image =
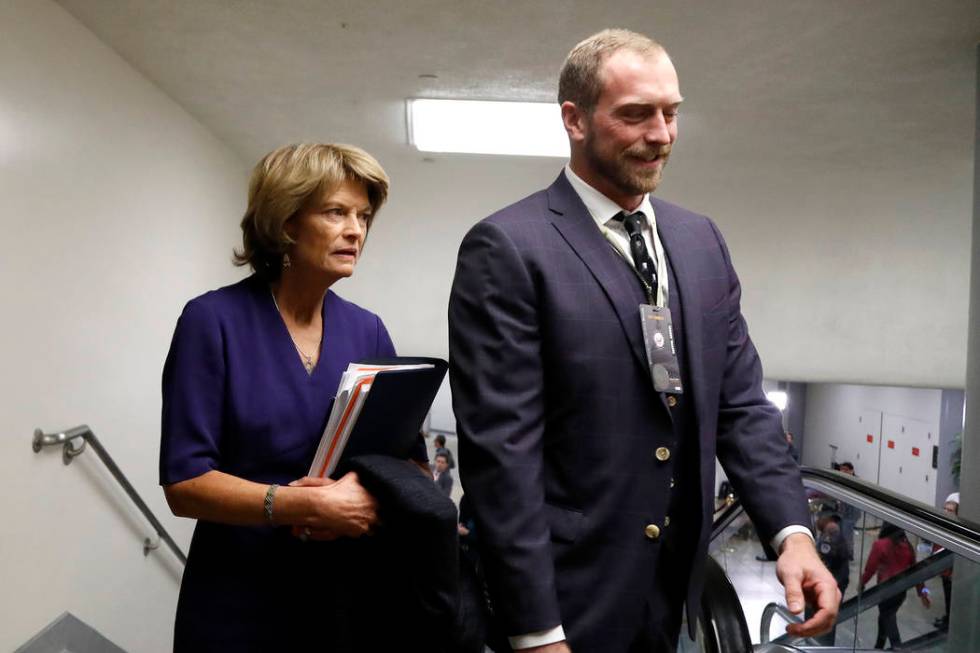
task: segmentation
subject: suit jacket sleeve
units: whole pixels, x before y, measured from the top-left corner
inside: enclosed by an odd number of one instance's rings
[[[740,310],[741,288],[726,245],[715,224],[711,224],[722,250],[729,279],[727,310],[727,341],[724,374],[720,391],[717,436],[717,455],[765,544],[784,527],[795,524],[809,527],[809,515],[798,466],[791,456],[786,444],[780,411],[765,396],[762,389],[763,372],[758,354],[749,336],[747,326]]]
[[[480,544],[496,612],[508,636],[543,630],[559,625],[561,620],[555,589],[549,529],[544,512],[543,449],[544,419],[544,371],[542,366],[538,308],[532,273],[513,242],[500,226],[484,221],[472,229],[461,244],[449,305],[450,374],[454,409],[460,441],[460,468],[467,499],[473,508],[480,535]]]

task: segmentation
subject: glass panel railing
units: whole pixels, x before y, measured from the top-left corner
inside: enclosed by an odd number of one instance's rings
[[[928,647],[914,649],[944,651],[945,631],[938,620],[945,614],[945,602],[942,598],[942,577],[953,567],[954,553],[937,548],[917,535],[840,501],[837,507],[822,505],[817,520],[818,549],[843,590],[843,601],[836,631],[816,640],[825,645],[845,646],[854,649],[897,647],[914,642]],[[845,540],[837,519],[842,512],[854,515],[854,528]],[[853,555],[838,555],[838,549],[853,551]]]
[[[876,647],[926,651],[980,651],[980,633],[975,626],[980,583],[980,531],[975,525],[865,483],[831,472],[805,470],[804,477],[809,497],[813,528],[822,558],[837,579],[843,595],[840,616],[834,632],[811,640],[794,639],[785,634],[786,621],[797,619],[786,610],[784,592],[776,577],[774,562],[767,561],[761,544],[745,514],[736,506],[720,510],[710,552],[724,570],[738,593],[756,651],[777,650],[774,645],[787,646],[790,650],[863,651]]]
[[[956,516],[904,498],[867,483],[830,472],[811,470],[804,473],[814,517],[814,526],[821,555],[845,591],[835,634],[821,639],[824,645],[846,646],[853,650],[880,648],[926,651],[980,651],[980,634],[970,632],[975,615],[960,615],[960,628],[956,624],[957,602],[952,598],[953,578],[975,576],[980,559],[980,539],[976,525],[959,520]],[[845,560],[840,554],[841,548],[849,552]],[[950,636],[951,627],[958,636]]]

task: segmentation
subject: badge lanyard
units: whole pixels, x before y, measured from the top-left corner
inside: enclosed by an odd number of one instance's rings
[[[640,317],[648,363],[655,390],[663,393],[682,394],[683,390],[674,338],[671,315],[667,303],[668,294],[666,262],[662,246],[656,233],[654,221],[652,225],[654,246],[657,257],[657,289],[651,288],[648,282],[642,277],[630,258],[619,246],[612,231],[603,225],[600,226],[603,235],[617,253],[632,270],[642,285],[649,304],[640,305]]]
[[[657,306],[662,308],[667,306],[669,292],[666,260],[662,244],[657,234],[655,218],[651,216],[649,224],[651,229],[652,237],[656,259],[657,277],[657,288],[653,290],[638,272],[630,256],[622,250],[620,245],[616,239],[616,235],[606,225],[600,225],[600,229],[603,235],[616,252],[628,265],[640,282],[651,305]]]

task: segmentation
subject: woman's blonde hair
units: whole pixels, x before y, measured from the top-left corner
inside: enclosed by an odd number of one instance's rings
[[[388,176],[375,158],[358,147],[339,144],[295,144],[282,147],[267,154],[254,168],[249,182],[248,207],[241,221],[244,245],[234,251],[234,263],[240,266],[247,265],[268,280],[276,281],[281,273],[284,254],[293,241],[285,231],[286,222],[311,203],[317,202],[334,191],[345,181],[357,181],[365,185],[372,210],[372,220],[386,200],[389,186]]]

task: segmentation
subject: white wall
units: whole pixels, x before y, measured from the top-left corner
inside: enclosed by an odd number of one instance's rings
[[[424,161],[416,154],[399,153],[371,147],[370,151],[378,156],[392,180],[390,202],[380,213],[372,228],[364,254],[353,277],[338,283],[335,288],[341,295],[378,313],[387,325],[399,354],[407,355],[448,357],[448,303],[459,244],[465,234],[476,222],[502,207],[550,184],[557,176],[564,162],[558,159],[515,157],[458,156]],[[447,379],[436,398],[431,413],[431,426],[438,429],[456,431]]]
[[[192,523],[170,517],[157,482],[160,372],[177,315],[187,298],[241,276],[228,262],[244,206],[246,166],[199,124],[54,3],[43,0],[7,0],[0,4],[0,225],[0,293],[3,309],[0,379],[0,478],[4,478],[4,513],[0,528],[0,650],[13,650],[66,609],[129,651],[171,651],[171,634],[180,568],[165,549],[143,558],[141,542],[149,530],[91,452],[65,468],[56,449],[34,454],[29,443],[34,427],[53,430],[87,422],[186,551]]]
[[[809,384],[806,399],[805,436],[802,457],[803,465],[829,469],[831,461],[831,445],[837,445],[836,462],[852,461],[858,476],[910,497],[931,505],[935,503],[936,483],[936,470],[931,469],[933,444],[938,446],[942,390],[931,389],[825,384]],[[913,455],[912,447],[918,448],[918,455]],[[888,448],[889,441],[894,442],[894,448]]]

